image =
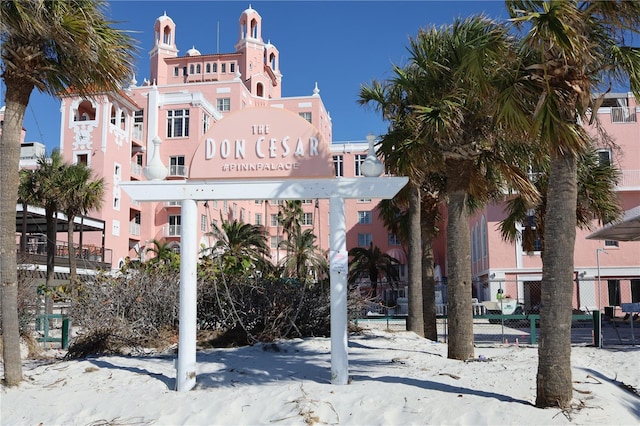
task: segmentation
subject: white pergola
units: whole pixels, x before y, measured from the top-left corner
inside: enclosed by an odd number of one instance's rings
[[[392,198],[408,181],[407,177],[320,178],[268,180],[264,179],[240,180],[202,180],[164,181],[160,175],[159,180],[123,182],[119,185],[136,201],[181,201],[181,248],[178,358],[177,362],[176,391],[187,391],[193,388],[196,382],[196,332],[198,220],[197,213],[197,201],[218,200],[284,199],[291,200],[316,198],[330,200],[330,256],[331,383],[341,385],[348,384],[347,284],[348,258],[346,243],[345,199],[356,198]]]

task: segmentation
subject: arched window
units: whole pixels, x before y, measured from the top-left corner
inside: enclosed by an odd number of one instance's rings
[[[167,25],[164,29],[163,34],[163,43],[166,44],[171,44],[171,28],[168,26]]]
[[[212,66],[212,71],[213,73],[217,73],[217,63],[213,63]]]
[[[264,87],[262,83],[258,83],[256,87],[256,95],[260,97],[263,97],[264,95]]]
[[[208,62],[205,66],[205,71],[206,73],[210,73],[211,71],[211,64],[209,63]]]
[[[95,120],[96,110],[93,105],[89,100],[83,100],[73,112],[73,117],[74,121],[84,121]]]
[[[116,124],[116,109],[114,105],[112,105],[111,108],[110,119],[110,123],[114,125]]]
[[[194,74],[194,66],[192,63],[189,68],[189,74],[192,75]]]
[[[258,28],[257,21],[256,19],[252,19],[251,22],[251,37],[254,38],[258,38]]]
[[[200,74],[201,72],[201,66],[202,65],[198,64],[196,66],[196,74]]]

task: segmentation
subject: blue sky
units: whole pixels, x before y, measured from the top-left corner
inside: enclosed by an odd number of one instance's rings
[[[415,36],[420,28],[451,23],[457,17],[483,13],[497,19],[507,19],[503,1],[287,1],[115,1],[110,4],[109,13],[112,19],[119,22],[118,27],[136,32],[134,36],[139,42],[136,66],[136,78],[139,84],[149,76],[148,53],[152,46],[154,21],[166,11],[176,24],[176,42],[181,56],[194,45],[201,53],[232,52],[238,39],[238,20],[242,11],[250,5],[262,16],[262,35],[265,42],[269,40],[279,49],[283,96],[310,96],[317,81],[324,104],[333,119],[333,141],[338,142],[364,140],[367,133],[384,134],[387,127],[377,112],[357,105],[358,92],[361,84],[390,77],[391,64],[404,64],[409,37]],[[59,145],[60,119],[60,104],[57,99],[34,92],[25,117],[26,140],[44,142],[48,152]],[[0,104],[4,105],[4,88]]]

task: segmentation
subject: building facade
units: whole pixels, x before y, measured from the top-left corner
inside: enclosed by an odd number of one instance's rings
[[[333,143],[331,118],[323,103],[317,86],[310,82],[309,95],[282,97],[282,74],[279,67],[280,53],[273,44],[264,41],[262,17],[251,7],[240,14],[237,40],[234,53],[202,54],[194,46],[184,54],[178,53],[176,23],[164,14],[155,21],[153,45],[149,53],[150,74],[140,85],[135,80],[118,94],[99,94],[89,99],[70,94],[62,100],[60,148],[66,161],[86,163],[105,180],[107,190],[102,209],[90,215],[105,221],[105,246],[112,250],[112,268],[117,269],[129,259],[144,260],[155,241],[170,243],[176,250],[180,250],[181,202],[139,203],[120,189],[120,182],[143,180],[145,168],[154,157],[154,139],[160,139],[159,152],[161,161],[168,169],[167,180],[200,179],[225,179],[300,177],[361,177],[360,166],[367,156],[369,145],[365,140],[341,143]],[[213,245],[212,228],[223,220],[234,220],[266,226],[273,262],[279,262],[286,253],[277,246],[285,236],[278,218],[279,207],[282,201],[258,199],[243,202],[216,199],[198,204],[200,245],[203,250]],[[377,199],[345,200],[347,215],[347,247],[376,245],[401,261],[400,272],[406,278],[406,255],[397,238],[386,231],[377,216]],[[313,229],[319,246],[326,251],[329,247],[329,200],[307,199],[302,201],[302,229]]]

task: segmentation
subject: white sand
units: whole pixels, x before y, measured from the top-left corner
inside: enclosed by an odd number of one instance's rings
[[[3,388],[1,396],[1,425],[288,425],[292,424],[413,425],[435,424],[458,425],[603,424],[640,425],[640,397],[620,386],[621,382],[640,391],[640,347],[599,349],[590,347],[573,347],[572,352],[575,409],[564,413],[558,409],[538,409],[533,406],[536,391],[537,347],[512,346],[476,347],[476,357],[487,357],[488,361],[464,362],[448,360],[446,345],[422,339],[409,332],[388,332],[371,330],[364,335],[349,336],[349,372],[352,384],[340,386],[330,384],[330,339],[318,338],[278,342],[275,347],[268,345],[199,351],[197,358],[197,388],[181,394],[173,390],[175,381],[174,354],[155,356],[102,356],[79,361],[27,361],[24,368],[25,381],[17,388]]]

